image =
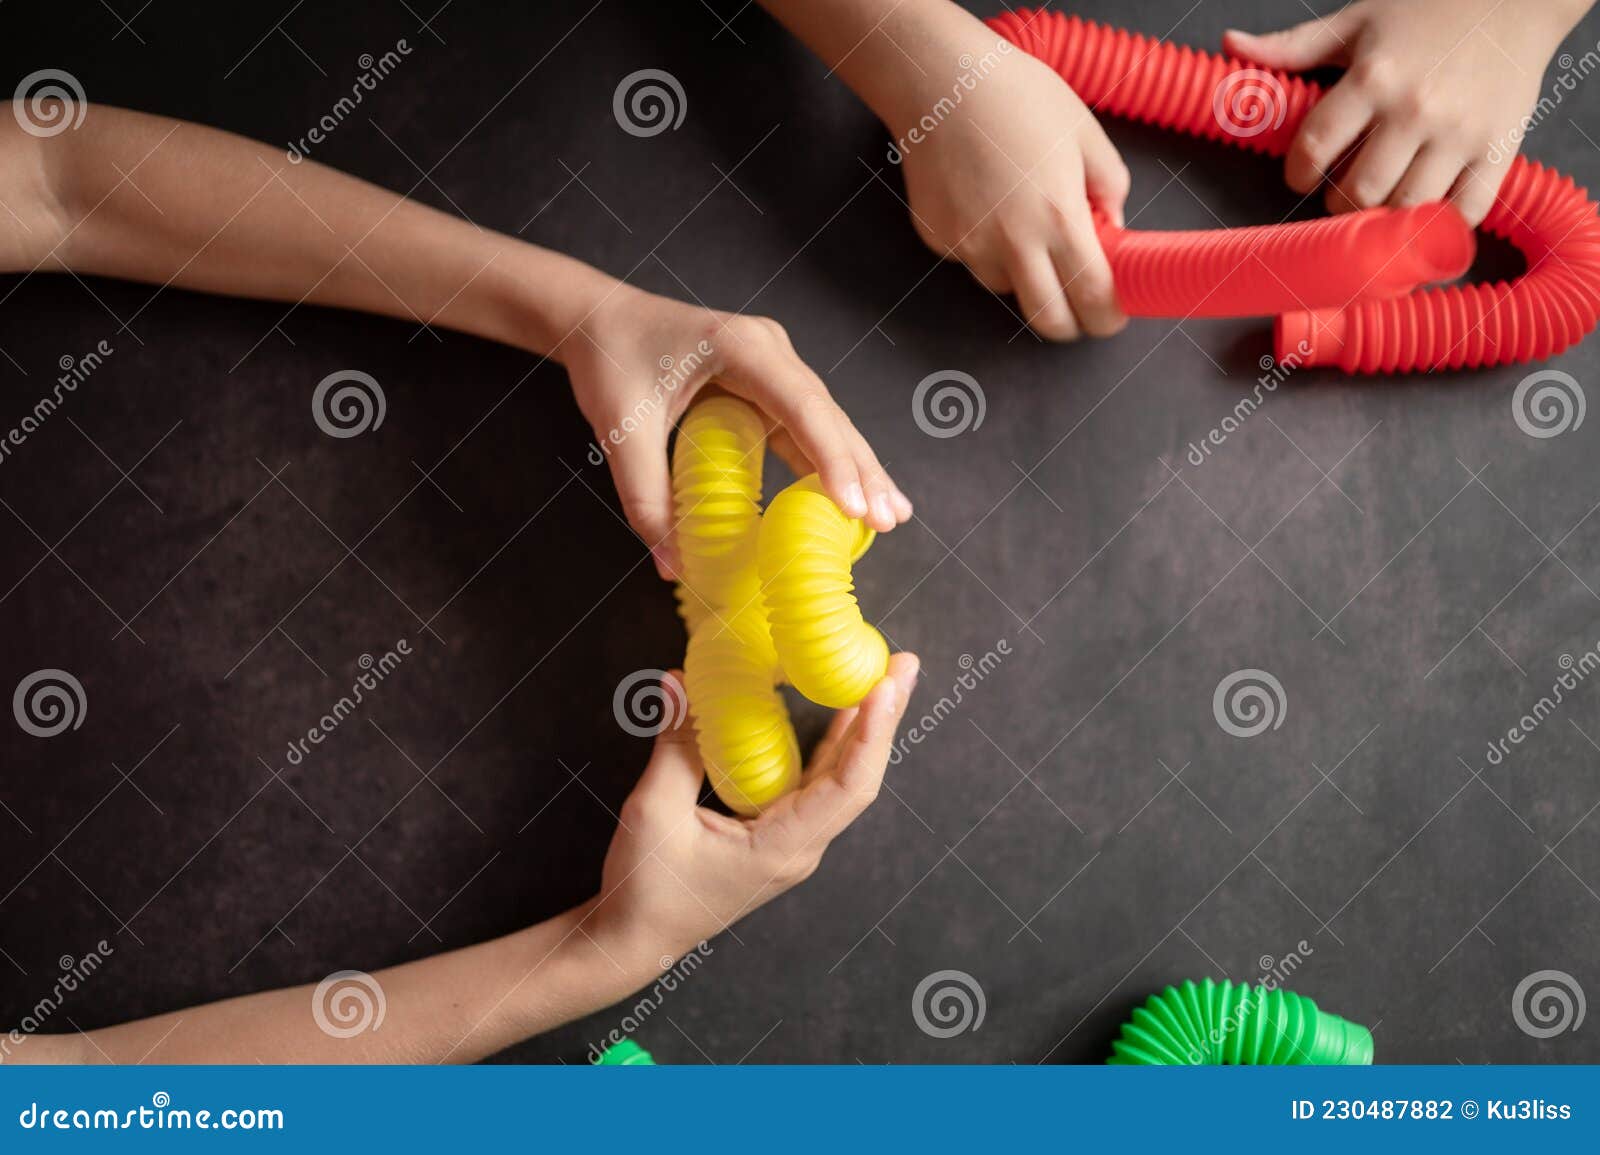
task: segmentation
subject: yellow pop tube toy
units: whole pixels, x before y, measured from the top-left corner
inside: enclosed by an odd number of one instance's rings
[[[812,701],[837,709],[856,705],[887,672],[888,647],[880,632],[865,623],[853,593],[851,566],[873,541],[873,530],[842,512],[811,474],[779,493],[764,515],[760,507],[765,434],[761,416],[742,400],[718,395],[694,406],[681,422],[673,457],[673,486],[682,577],[676,596],[690,635],[684,666],[686,690],[695,721],[698,748],[715,792],[735,812],[750,817],[798,786],[801,774],[800,752],[787,707],[777,687],[786,680]]]

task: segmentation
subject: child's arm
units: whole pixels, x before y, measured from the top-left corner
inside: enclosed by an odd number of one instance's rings
[[[475,1061],[543,1031],[592,1013],[651,983],[685,953],[812,874],[827,847],[877,797],[892,741],[915,680],[918,661],[904,652],[891,658],[889,674],[858,708],[840,712],[811,759],[802,789],[782,799],[754,821],[738,821],[697,806],[704,779],[689,723],[662,732],[637,787],[621,808],[621,824],[606,857],[598,897],[566,913],[511,936],[388,969],[346,984],[321,993],[312,985],[250,995],[81,1034],[8,1039],[6,1061],[41,1063],[419,1063]],[[362,993],[375,1008],[379,990],[384,1004],[381,1025],[358,1003]]]
[[[888,157],[902,160],[912,216],[918,234],[936,253],[961,259],[980,283],[998,293],[1015,292],[1025,318],[1040,335],[1059,340],[1114,333],[1126,322],[1117,305],[1111,275],[1090,217],[1090,200],[1120,223],[1129,184],[1128,171],[1091,112],[1056,74],[1034,58],[1010,46],[950,0],[762,0],[763,6],[803,41],[873,109],[894,139]]]
[[[1525,117],[1540,98],[1543,73],[1557,46],[1589,9],[1594,0],[1362,0],[1332,14],[1267,36],[1230,31],[1224,40],[1226,51],[1267,67],[1298,70],[1327,65],[1343,65],[1348,71],[1305,119],[1286,161],[1286,178],[1294,190],[1307,194],[1328,178],[1327,206],[1334,211],[1384,204],[1408,205],[1450,196],[1473,225],[1485,217],[1521,141]]]
[[[92,104],[77,129],[46,138],[29,135],[14,116],[0,119],[0,271],[74,270],[205,291],[363,310],[464,331],[555,358],[567,367],[579,405],[606,453],[627,515],[664,570],[672,569],[672,513],[666,449],[670,427],[710,378],[754,403],[784,429],[842,506],[883,531],[908,518],[911,510],[866,443],[773,321],[698,308],[637,290],[573,259],[466,222],[314,162],[291,163],[281,150],[194,124]],[[663,357],[694,371],[663,388]]]

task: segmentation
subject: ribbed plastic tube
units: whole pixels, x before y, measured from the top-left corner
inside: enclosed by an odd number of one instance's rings
[[[888,650],[882,635],[864,622],[853,592],[851,568],[872,542],[875,533],[858,519],[848,518],[826,494],[814,474],[791,485],[761,512],[764,425],[757,411],[735,398],[719,396],[695,404],[681,421],[673,458],[673,487],[683,579],[678,588],[679,607],[690,634],[684,665],[684,680],[701,758],[715,792],[736,813],[753,816],[800,784],[802,760],[780,684],[787,680],[814,702],[840,709],[857,704],[887,671]]]
[[[698,748],[714,791],[732,810],[743,815],[753,815],[798,785],[801,774],[801,756],[786,704],[777,689],[779,661],[761,607],[751,606],[727,615],[718,614],[700,625],[691,634],[684,662],[685,688],[694,717]]]
[[[1310,301],[1281,313],[1274,329],[1278,360],[1300,365],[1336,364],[1347,372],[1386,373],[1518,363],[1554,356],[1584,338],[1600,317],[1600,208],[1571,180],[1520,157],[1514,160],[1482,229],[1511,241],[1525,256],[1528,271],[1512,282],[1425,289],[1393,299],[1330,302],[1327,308]],[[1307,112],[1322,96],[1321,87],[1287,73],[1250,67],[1241,62],[1053,12],[1019,9],[988,21],[999,34],[1055,69],[1092,109],[1271,155],[1285,154]]]
[[[870,545],[874,532],[860,521],[849,517],[825,493],[814,473],[788,487],[773,499],[763,516],[758,536],[757,561],[774,645],[786,679],[811,701],[837,709],[857,705],[887,672],[889,649],[881,633],[865,622],[853,591],[852,564]]]
[[[1305,222],[1231,229],[1155,232],[1102,227],[1099,232],[1123,311],[1131,316],[1176,317],[1268,316],[1409,294],[1421,284],[1458,277],[1469,268],[1476,248],[1472,232],[1454,206],[1437,202],[1404,209],[1375,209]]]
[[[678,592],[680,610],[691,630],[708,617],[713,606],[739,610],[757,600],[760,585],[755,566],[756,533],[760,520],[766,428],[759,414],[749,405],[733,397],[715,396],[695,404],[680,422],[673,460],[673,489],[682,579]]]
[[[1373,1057],[1373,1038],[1366,1028],[1319,1009],[1311,999],[1286,991],[1224,981],[1221,985],[1208,978],[1201,982],[1187,981],[1150,997],[1123,1027],[1107,1063],[1121,1065],[1370,1065]]]

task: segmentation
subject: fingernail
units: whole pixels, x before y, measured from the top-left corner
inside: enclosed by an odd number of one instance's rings
[[[896,517],[888,494],[880,493],[873,498],[872,504],[873,514],[877,521],[876,527],[881,531],[886,531],[894,527],[896,523]]]
[[[909,520],[913,513],[913,507],[911,501],[897,488],[892,492],[891,499],[900,521]]]
[[[657,574],[664,580],[675,580],[678,575],[676,560],[669,548],[665,546],[656,546],[650,550]]]
[[[845,488],[843,507],[848,514],[854,517],[863,517],[867,512],[867,506],[863,489],[859,483],[853,482]]]
[[[900,698],[902,704],[908,701],[911,693],[914,688],[920,668],[920,659],[915,655],[910,655],[910,666],[896,680]]]

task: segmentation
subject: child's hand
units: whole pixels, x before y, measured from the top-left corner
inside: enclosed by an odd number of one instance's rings
[[[1265,36],[1229,31],[1224,38],[1225,51],[1266,67],[1293,70],[1340,64],[1349,70],[1305,119],[1285,163],[1289,186],[1305,194],[1330,177],[1327,201],[1331,212],[1383,204],[1407,205],[1450,197],[1474,226],[1488,213],[1517,145],[1522,119],[1534,105],[1549,57],[1588,6],[1587,0],[1360,0],[1328,17]]]
[[[910,518],[913,508],[879,463],[874,453],[815,373],[799,358],[782,327],[772,320],[699,308],[622,285],[614,289],[563,344],[559,354],[568,371],[579,406],[595,431],[597,452],[606,456],[628,521],[652,551],[658,572],[665,578],[677,576],[673,502],[667,448],[670,431],[698,392],[712,382],[760,408],[773,426],[768,443],[800,474],[817,471],[830,495],[845,511],[883,532]]]
[[[1129,172],[1095,118],[1072,90],[1047,66],[1019,50],[1005,55],[991,73],[977,80],[957,109],[915,142],[890,123],[901,151],[913,223],[922,239],[937,253],[961,259],[980,283],[998,293],[1015,292],[1024,317],[1039,335],[1056,341],[1114,334],[1127,322],[1117,303],[1111,273],[1091,220],[1091,201],[1119,225],[1129,187]],[[986,33],[973,48],[992,55],[996,38]]]
[[[697,805],[705,778],[688,721],[659,734],[652,758],[621,811],[621,823],[605,859],[600,900],[584,927],[615,962],[629,972],[669,965],[659,960],[674,958],[810,876],[830,843],[877,797],[893,738],[915,681],[919,661],[910,653],[893,654],[887,675],[857,708],[839,711],[811,758],[801,789],[779,800],[753,821],[741,821]]]

